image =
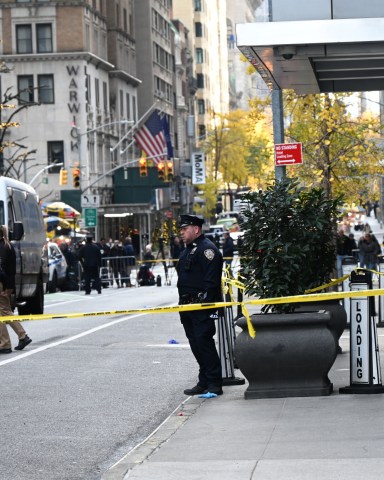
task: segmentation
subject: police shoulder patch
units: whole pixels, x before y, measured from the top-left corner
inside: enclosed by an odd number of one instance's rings
[[[212,260],[214,258],[215,254],[214,250],[210,249],[208,249],[204,251],[204,254],[208,260]]]

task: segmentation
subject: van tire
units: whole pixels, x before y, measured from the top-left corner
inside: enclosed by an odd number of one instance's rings
[[[19,315],[34,314],[44,314],[44,287],[43,283],[40,278],[37,284],[35,295],[25,301],[25,305],[18,306]]]
[[[55,293],[57,289],[58,281],[57,277],[57,273],[55,270],[52,277],[52,280],[48,282],[47,287],[48,292],[51,293]]]

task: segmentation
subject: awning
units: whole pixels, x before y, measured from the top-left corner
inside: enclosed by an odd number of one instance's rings
[[[349,19],[267,22],[240,24],[236,25],[237,46],[260,74],[270,89],[293,89],[299,94],[334,92],[367,91],[384,90],[384,18],[353,18]]]

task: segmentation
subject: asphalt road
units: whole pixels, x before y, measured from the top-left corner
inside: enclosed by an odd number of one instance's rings
[[[182,389],[195,384],[197,369],[177,313],[165,314],[145,314],[89,317],[25,322],[25,327],[33,342],[23,351],[0,357],[1,389],[1,409],[0,480],[82,480],[99,479],[105,471],[152,432],[185,398]],[[177,292],[174,286],[130,288],[107,288],[100,296],[94,290],[89,297],[82,292],[46,294],[46,313],[63,313],[105,311],[176,304]],[[10,328],[13,345],[17,343],[13,332]],[[168,343],[176,339],[177,344]]]

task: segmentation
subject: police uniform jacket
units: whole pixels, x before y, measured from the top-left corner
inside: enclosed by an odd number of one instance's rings
[[[84,267],[101,267],[101,259],[102,257],[100,249],[96,244],[92,243],[87,243],[82,246],[79,252],[79,257]]]
[[[205,302],[213,302],[222,300],[221,291],[221,283],[223,260],[220,250],[208,239],[202,233],[193,243],[189,244],[181,253],[177,266],[178,280],[177,285],[180,296],[188,294],[194,296],[203,293]]]
[[[2,238],[0,241],[0,282],[3,283],[4,290],[6,289],[15,290],[16,258],[14,248],[11,244],[7,245]]]

